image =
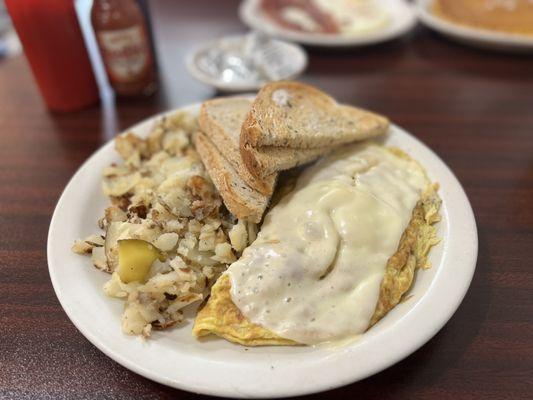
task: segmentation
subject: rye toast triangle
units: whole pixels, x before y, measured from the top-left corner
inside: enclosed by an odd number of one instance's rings
[[[226,206],[233,215],[240,219],[245,219],[257,223],[260,221],[268,205],[270,198],[253,189],[242,179],[241,175],[233,166],[219,151],[217,147],[206,135],[201,132],[197,132],[195,136],[195,146],[205,166],[208,173],[223,199]]]
[[[245,145],[241,149],[241,155],[248,170],[251,174],[260,178],[263,174],[268,175],[277,172],[290,169],[313,161],[327,154],[336,147],[325,147],[306,149],[299,149],[287,147],[267,146],[256,148]]]
[[[316,88],[302,83],[282,81],[268,84],[262,87],[252,104],[242,135],[247,143],[254,147],[269,146],[297,148],[298,149],[306,148],[329,147],[369,138],[383,133],[388,127],[388,119],[380,115],[352,106],[339,104],[333,98]]]
[[[243,97],[226,97],[205,101],[201,106],[199,118],[199,125],[202,132],[206,135],[238,173],[248,186],[267,196],[271,196],[274,189],[277,177],[276,170],[269,174],[262,174],[263,177],[259,178],[252,175],[248,170],[242,159],[239,148],[239,142],[242,125],[251,107],[251,99]]]
[[[385,133],[389,124],[387,118],[371,112],[354,107],[337,103],[332,97],[313,87],[301,83],[280,81],[268,84],[261,89],[253,102],[242,128],[240,139],[241,156],[252,175],[260,177],[312,161],[328,152],[333,148],[346,143],[370,138]]]

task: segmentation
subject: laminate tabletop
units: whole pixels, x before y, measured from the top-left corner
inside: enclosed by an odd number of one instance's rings
[[[474,209],[479,235],[479,257],[471,287],[457,312],[435,337],[409,357],[382,372],[357,383],[307,398],[446,399],[529,399],[533,397],[533,57],[483,51],[456,44],[420,26],[406,36],[388,43],[356,50],[309,49],[309,67],[300,79],[323,89],[342,102],[369,108],[385,115],[427,144],[448,164],[463,185]],[[104,355],[77,331],[62,309],[54,293],[48,273],[46,255],[46,237],[54,207],[66,183],[83,161],[116,133],[156,113],[218,95],[214,90],[194,80],[186,71],[184,57],[194,46],[223,35],[247,31],[237,17],[238,1],[188,1],[155,0],[150,3],[162,87],[152,99],[102,102],[100,106],[69,114],[50,114],[43,104],[26,61],[22,55],[0,60],[0,399],[195,398],[199,396],[166,387],[132,373]]]

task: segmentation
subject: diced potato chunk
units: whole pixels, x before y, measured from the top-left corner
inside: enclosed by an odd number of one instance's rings
[[[140,282],[144,282],[152,264],[157,259],[163,260],[159,250],[151,244],[143,240],[135,239],[127,239],[118,241],[118,254],[119,258],[118,273],[122,282],[127,283],[136,281]]]

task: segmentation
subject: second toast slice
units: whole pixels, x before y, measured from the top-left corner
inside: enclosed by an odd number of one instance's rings
[[[224,97],[206,101],[202,104],[199,116],[199,126],[202,132],[207,136],[220,152],[233,167],[248,186],[267,196],[271,196],[274,190],[277,176],[275,169],[271,174],[263,173],[261,178],[255,176],[250,173],[243,160],[239,148],[239,143],[242,125],[251,107],[251,100],[243,97]]]
[[[221,195],[228,210],[239,219],[244,219],[256,223],[260,222],[270,200],[270,196],[266,196],[246,184],[241,175],[225,157],[221,153],[215,145],[206,135],[201,132],[197,132],[195,136],[195,146],[213,182]]]

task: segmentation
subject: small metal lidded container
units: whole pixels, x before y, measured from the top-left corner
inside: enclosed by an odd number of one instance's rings
[[[244,92],[258,89],[264,84],[272,81],[292,79],[302,73],[307,65],[307,55],[301,46],[283,41],[272,39],[265,35],[257,32],[252,32],[245,35],[229,36],[206,44],[198,48],[189,54],[186,61],[188,70],[196,79],[221,91],[230,92]]]

